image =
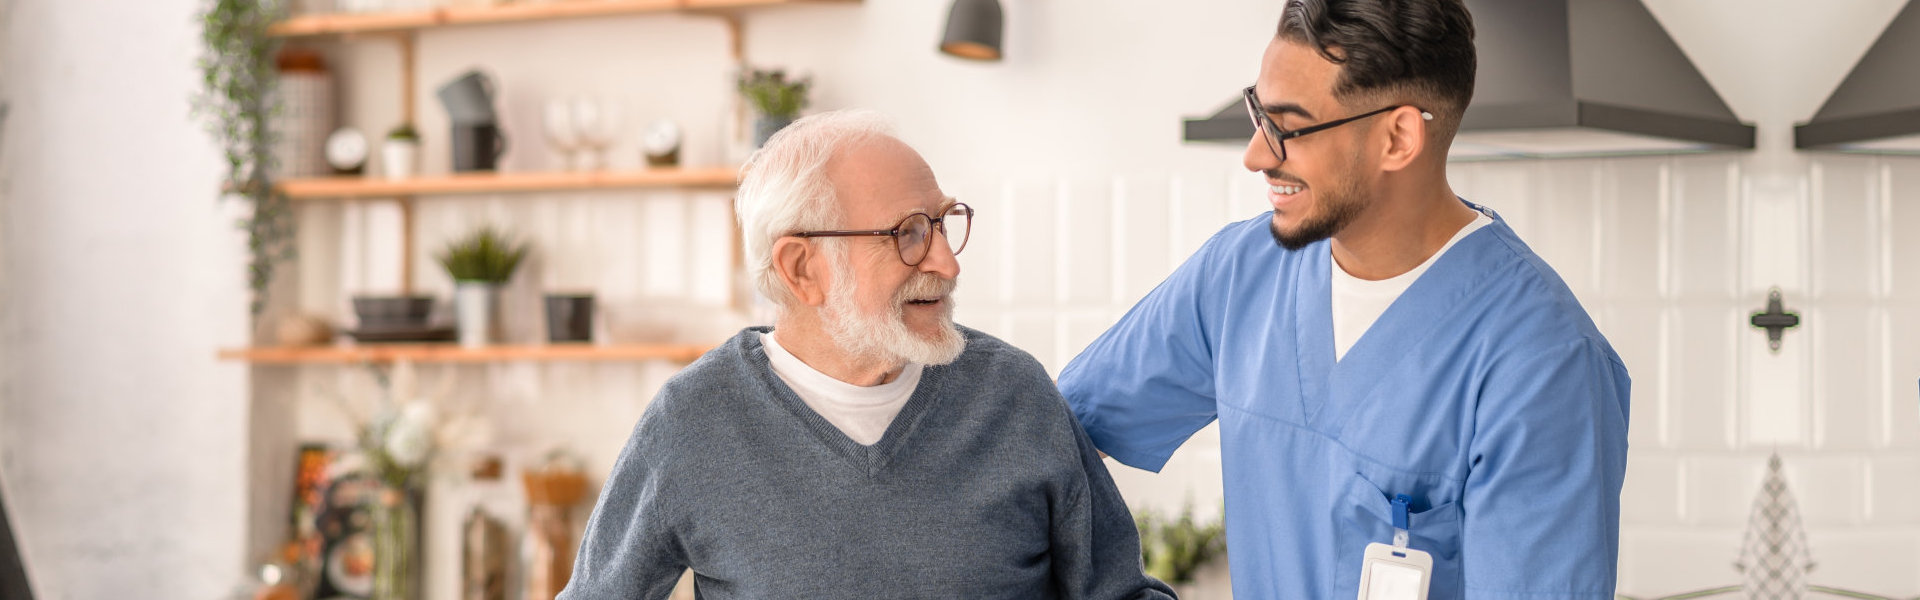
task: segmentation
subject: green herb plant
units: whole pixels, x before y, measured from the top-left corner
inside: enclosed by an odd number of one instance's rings
[[[767,117],[793,119],[808,105],[808,93],[811,83],[809,76],[790,80],[782,69],[765,70],[750,69],[738,80],[738,90],[750,102],[759,113]]]
[[[1147,573],[1169,584],[1186,584],[1192,582],[1198,570],[1225,551],[1224,522],[1217,519],[1207,524],[1199,524],[1194,520],[1192,503],[1188,501],[1177,518],[1167,519],[1149,510],[1143,510],[1136,514],[1136,523],[1141,539],[1142,557]]]
[[[507,282],[530,250],[527,244],[514,241],[496,228],[488,226],[449,243],[436,258],[456,282],[477,282],[499,284]]]
[[[390,140],[403,141],[419,141],[419,136],[411,123],[402,123],[388,132],[387,137]]]
[[[268,26],[283,15],[281,0],[208,0],[201,16],[203,54],[198,60],[203,87],[193,100],[194,113],[205,120],[206,127],[222,151],[226,164],[222,198],[231,196],[245,199],[253,206],[250,214],[237,220],[236,226],[247,232],[250,260],[248,265],[252,315],[263,312],[276,263],[293,257],[294,223],[289,199],[274,189],[271,118],[278,109],[273,93],[278,78],[273,59],[279,44],[267,32]]]

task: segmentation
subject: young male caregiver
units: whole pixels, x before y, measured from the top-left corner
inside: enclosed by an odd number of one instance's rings
[[[1270,184],[1271,213],[1225,227],[1064,370],[1058,383],[1096,446],[1124,464],[1157,471],[1193,432],[1219,419],[1232,582],[1236,599],[1326,599],[1392,597],[1426,586],[1432,599],[1611,599],[1616,575],[1619,496],[1626,464],[1629,380],[1627,370],[1561,279],[1494,212],[1457,198],[1445,178],[1448,149],[1472,93],[1476,68],[1472,20],[1461,0],[1289,0],[1254,85],[1243,90],[1254,128],[1243,162]]]

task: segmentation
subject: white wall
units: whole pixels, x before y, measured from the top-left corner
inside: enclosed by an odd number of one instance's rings
[[[246,304],[242,271],[244,246],[229,227],[235,213],[215,200],[218,158],[188,114],[197,45],[191,0],[114,3],[14,2],[4,35],[6,91],[13,103],[0,170],[9,187],[0,239],[6,264],[4,338],[7,387],[0,399],[0,470],[33,582],[43,598],[214,598],[238,583],[244,563],[245,509],[246,374],[243,368],[214,362],[214,347],[245,338]]]
[[[1802,157],[1785,149],[1787,126],[1808,116],[1899,5],[1899,0],[1861,0],[1810,8],[1782,0],[1656,0],[1648,4],[1742,117],[1761,123],[1761,152],[1708,157],[1460,166],[1457,188],[1505,213],[1577,289],[1636,375],[1634,441],[1623,537],[1622,592],[1646,597],[1736,580],[1729,564],[1765,452],[1780,447],[1808,517],[1819,582],[1891,595],[1920,595],[1920,514],[1899,508],[1920,479],[1912,385],[1913,275],[1920,253],[1892,234],[1915,226],[1909,163]],[[8,31],[4,91],[16,97],[0,174],[14,174],[4,218],[10,386],[0,408],[0,471],[18,510],[33,571],[48,598],[206,597],[275,536],[294,436],[345,439],[338,417],[316,399],[351,376],[333,368],[246,371],[211,362],[213,349],[245,339],[241,256],[212,200],[216,163],[184,106],[192,87],[193,2],[174,0],[116,8],[50,1],[20,3]],[[1238,170],[1238,149],[1179,144],[1179,117],[1209,114],[1254,75],[1278,2],[1008,1],[1008,62],[979,66],[933,53],[947,2],[871,0],[858,5],[797,7],[755,13],[746,20],[748,60],[815,74],[817,109],[866,106],[892,114],[952,192],[983,212],[964,264],[960,318],[1016,342],[1055,370],[1219,225],[1262,210],[1254,179]],[[669,116],[689,131],[688,162],[721,165],[731,152],[718,141],[730,101],[722,28],[700,17],[640,17],[430,32],[420,37],[419,110],[431,171],[445,171],[445,121],[430,91],[470,65],[483,65],[501,79],[512,147],[505,166],[526,171],[555,165],[537,127],[540,102],[555,94],[590,92],[626,97],[631,125]],[[444,200],[421,204],[416,284],[444,295],[446,284],[426,257],[444,238],[481,219],[514,224],[543,252],[513,290],[519,340],[538,335],[529,305],[541,290],[592,285],[618,310],[663,295],[703,304],[726,298],[724,200],[671,192]],[[566,441],[601,471],[666,370],[650,365],[460,368],[461,399],[499,411],[499,443],[521,454]],[[303,209],[302,257],[279,307],[343,318],[345,295],[392,286],[391,217],[372,204]],[[373,41],[327,50],[341,78],[342,122],[380,133],[399,119],[393,47]],[[1159,475],[1114,467],[1129,501],[1170,509],[1191,495],[1208,513],[1220,490],[1215,438],[1202,434]],[[1774,284],[1809,318],[1776,358],[1737,320]],[[451,529],[472,497],[441,486],[430,516],[430,598],[452,598]],[[496,510],[517,510],[513,489],[475,492]],[[631,138],[615,148],[615,165],[636,164]],[[1217,598],[1225,582],[1216,568],[1198,595]],[[1112,229],[1061,227],[1088,213]],[[1651,251],[1636,232],[1660,231]]]

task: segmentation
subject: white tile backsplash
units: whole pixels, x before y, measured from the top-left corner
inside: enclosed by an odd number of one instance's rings
[[[1178,174],[1173,179],[1169,226],[1174,241],[1170,248],[1174,266],[1182,262],[1225,224],[1247,216],[1258,210],[1260,195],[1247,198],[1244,210],[1228,211],[1228,199],[1233,197],[1229,186],[1236,181],[1253,180],[1253,175],[1228,171]]]
[[[1706,455],[1688,459],[1683,463],[1684,515],[1689,525],[1709,527],[1737,527],[1745,525],[1765,471],[1765,458],[1761,456],[1737,455]]]
[[[1885,182],[1882,203],[1887,217],[1881,228],[1886,240],[1882,249],[1890,256],[1886,261],[1891,295],[1909,301],[1920,301],[1920,234],[1920,190],[1920,160],[1908,159],[1888,159],[1882,176]]]
[[[1880,456],[1869,459],[1866,473],[1869,495],[1866,500],[1865,512],[1868,522],[1878,526],[1900,527],[1920,526],[1920,455],[1909,454]]]
[[[1808,170],[1812,193],[1810,250],[1812,261],[1813,293],[1823,300],[1840,299],[1865,299],[1877,289],[1879,246],[1876,210],[1879,206],[1877,164],[1863,157],[1818,158]]]
[[[1741,531],[1736,527],[1644,527],[1622,526],[1618,592],[1639,597],[1655,597],[1735,584],[1741,579],[1733,564],[1737,556]]]
[[[1882,346],[1882,364],[1891,375],[1878,378],[1883,384],[1881,411],[1876,421],[1880,426],[1880,437],[1886,447],[1911,451],[1920,451],[1920,308],[1909,303],[1893,305],[1885,314],[1888,324],[1885,341]]]
[[[1003,207],[1007,217],[1002,223],[1007,229],[1007,252],[1011,253],[1008,294],[1010,304],[1017,306],[1049,306],[1057,299],[1056,293],[1063,274],[1058,271],[1063,247],[1055,240],[1061,235],[1065,224],[1060,221],[1059,198],[1059,185],[1053,182],[1017,182]]]
[[[1674,293],[1681,299],[1732,299],[1735,295],[1737,278],[1743,258],[1738,254],[1740,202],[1740,169],[1737,162],[1714,158],[1687,158],[1674,161],[1671,214],[1673,221],[1663,227],[1673,233],[1673,265],[1671,269]]]
[[[1920,537],[1907,530],[1814,529],[1809,531],[1808,542],[1815,567],[1808,574],[1808,581],[1813,584],[1891,597],[1911,597],[1920,592]]]
[[[1547,263],[1551,265],[1589,308],[1593,308],[1591,301],[1600,290],[1597,274],[1604,246],[1598,234],[1603,225],[1600,218],[1602,204],[1595,199],[1600,186],[1599,163],[1592,161],[1543,162],[1532,180],[1531,193],[1524,201],[1529,217],[1525,223],[1515,225],[1516,230]]]
[[[1876,342],[1880,335],[1874,326],[1874,315],[1869,311],[1854,307],[1807,310],[1804,315],[1807,323],[1803,328],[1805,341],[1811,342],[1818,358],[1814,362],[1812,408],[1813,445],[1817,448],[1839,450],[1864,450],[1873,446],[1874,409],[1880,404],[1874,378],[1879,365],[1874,359],[1880,348]]]
[[[1621,517],[1623,521],[1643,525],[1661,525],[1672,526],[1682,524],[1680,508],[1684,503],[1682,460],[1674,456],[1635,451],[1629,454],[1630,465],[1621,494]]]
[[[1116,280],[1114,304],[1125,306],[1136,302],[1161,282],[1183,256],[1174,256],[1168,227],[1172,213],[1177,209],[1170,200],[1173,182],[1165,177],[1124,178],[1116,182],[1112,209],[1115,218],[1114,273]]]
[[[1739,337],[1750,335],[1743,323],[1746,313],[1730,305],[1724,308],[1708,307],[1679,307],[1672,324],[1671,385],[1670,413],[1674,421],[1669,426],[1672,444],[1678,448],[1699,451],[1732,450],[1736,438],[1737,392],[1739,388],[1734,351]],[[1630,374],[1637,378],[1642,367],[1628,363]]]
[[[1805,329],[1786,331],[1778,353],[1769,350],[1762,331],[1749,329],[1737,340],[1736,351],[1742,360],[1743,381],[1747,382],[1740,395],[1740,414],[1738,422],[1739,442],[1745,448],[1799,447],[1809,442],[1810,434],[1807,365],[1810,351]]]
[[[1600,236],[1603,241],[1600,287],[1606,297],[1624,301],[1649,300],[1664,296],[1667,291],[1662,283],[1671,262],[1668,258],[1672,242],[1665,224],[1669,219],[1671,189],[1669,162],[1664,159],[1632,159],[1610,162],[1602,171]]]
[[[1866,464],[1863,458],[1850,456],[1828,457],[1814,456],[1793,456],[1783,462],[1783,470],[1789,489],[1797,500],[1802,521],[1807,527],[1818,528],[1832,526],[1855,526],[1863,523],[1866,503]]]
[[[1113,182],[1100,179],[1074,178],[1061,182],[1054,202],[1056,227],[1052,239],[1057,243],[1055,271],[1058,275],[1056,298],[1069,305],[1104,304],[1112,301],[1114,281],[1114,251],[1117,241],[1114,226]]]

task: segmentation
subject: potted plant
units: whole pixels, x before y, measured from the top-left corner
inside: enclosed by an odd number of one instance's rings
[[[753,106],[759,115],[755,122],[755,147],[763,146],[773,134],[798,118],[800,111],[808,105],[807,93],[810,87],[810,77],[804,77],[790,80],[782,69],[765,70],[749,69],[738,81],[739,91]]]
[[[1136,523],[1141,539],[1142,560],[1147,573],[1175,587],[1180,596],[1186,596],[1185,589],[1191,585],[1198,570],[1225,551],[1224,522],[1217,519],[1205,524],[1198,524],[1193,515],[1192,503],[1188,501],[1177,518],[1168,520],[1149,510],[1143,510],[1136,515]]]
[[[387,179],[399,180],[413,177],[418,163],[419,147],[419,135],[410,123],[402,123],[390,131],[382,148],[384,172]]]
[[[495,228],[488,226],[450,242],[436,258],[457,284],[455,298],[458,335],[461,346],[474,347],[487,345],[495,340],[498,326],[498,300],[500,287],[509,280],[530,249],[526,244],[514,241]]]
[[[284,17],[284,3],[252,0],[208,0],[200,17],[203,52],[198,61],[203,87],[193,99],[194,113],[201,117],[223,156],[223,196],[247,201],[252,211],[238,220],[238,227],[247,232],[250,259],[248,266],[252,314],[257,317],[263,313],[276,265],[293,256],[294,222],[290,199],[275,189],[271,116],[281,105],[275,94],[278,78],[274,63],[280,39],[268,34],[269,25]]]

